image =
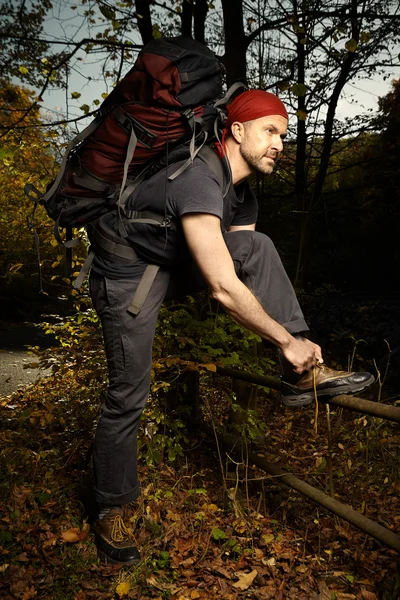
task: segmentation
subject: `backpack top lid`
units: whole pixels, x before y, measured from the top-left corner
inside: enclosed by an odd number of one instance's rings
[[[212,51],[203,44],[184,35],[172,38],[161,38],[153,40],[144,46],[137,58],[133,67],[105,101],[103,107],[121,104],[128,101],[139,101],[166,107],[194,107],[213,101],[222,94],[222,81],[223,67]]]

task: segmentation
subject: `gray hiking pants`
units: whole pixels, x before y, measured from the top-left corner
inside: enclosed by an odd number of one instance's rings
[[[96,498],[99,503],[107,505],[125,504],[136,499],[140,492],[137,468],[137,433],[141,414],[145,406],[149,391],[152,360],[152,347],[159,310],[165,298],[173,296],[175,291],[191,293],[190,281],[175,280],[169,271],[160,269],[139,315],[133,316],[127,311],[140,280],[125,279],[115,280],[100,276],[92,271],[90,278],[90,292],[94,307],[101,320],[109,373],[109,383],[106,400],[102,408],[94,443],[94,461]],[[293,289],[272,241],[264,234],[248,230],[242,230],[225,234],[225,241],[233,259],[237,275],[254,294],[268,314],[293,334],[303,332],[308,329]],[[200,276],[197,270],[197,285]],[[184,283],[189,287],[184,291]]]

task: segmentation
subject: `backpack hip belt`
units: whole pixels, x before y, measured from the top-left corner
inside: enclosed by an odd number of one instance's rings
[[[131,264],[137,262],[139,258],[135,250],[125,238],[121,238],[107,223],[107,215],[103,215],[96,223],[90,235],[91,249],[89,255],[76,280],[73,284],[75,288],[79,288],[87,274],[96,254],[107,259]],[[144,272],[127,311],[136,316],[140,311],[149,293],[155,278],[160,268],[160,265],[148,264]],[[174,230],[176,229],[174,221],[172,217],[148,211],[130,211],[129,218],[125,219],[125,224],[134,223],[144,223]]]

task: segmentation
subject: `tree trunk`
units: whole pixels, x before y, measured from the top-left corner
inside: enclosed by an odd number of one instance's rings
[[[137,17],[137,22],[139,31],[144,45],[149,42],[153,39],[153,29],[151,16],[150,9],[150,0],[135,0],[136,13]]]
[[[308,209],[306,196],[307,192],[306,179],[306,146],[307,142],[305,110],[306,109],[305,94],[300,94],[298,97],[297,107],[298,111],[297,126],[296,154],[295,169],[295,191],[297,211],[300,217],[299,224],[299,238],[298,257],[294,285],[296,286],[302,283],[302,274],[303,254],[305,246],[305,238],[307,230],[308,214]],[[305,46],[302,42],[305,36],[304,29],[297,32],[297,42],[296,46],[297,54],[297,83],[304,87],[305,84],[305,61],[306,57]],[[300,23],[297,24],[298,29],[302,29]]]
[[[191,0],[184,0],[182,7],[181,20],[181,34],[188,37],[192,37],[192,27],[193,9],[193,5]]]
[[[208,0],[196,0],[194,11],[194,38],[199,41],[205,44],[205,22],[208,12]]]
[[[243,21],[243,11],[242,0],[222,0],[225,36],[225,53],[222,59],[226,69],[227,86],[231,86],[237,80],[247,84],[246,67],[246,60],[247,42],[244,30]]]

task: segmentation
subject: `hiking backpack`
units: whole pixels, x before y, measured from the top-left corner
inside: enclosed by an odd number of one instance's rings
[[[25,192],[35,205],[42,204],[55,223],[54,230],[56,239],[68,248],[77,244],[79,240],[62,241],[58,227],[67,228],[67,238],[71,238],[71,229],[96,224],[102,216],[112,211],[117,211],[120,245],[129,247],[123,241],[126,236],[123,217],[165,227],[171,226],[171,222],[165,222],[164,216],[153,213],[139,214],[126,214],[125,205],[128,198],[159,161],[174,155],[173,150],[185,145],[187,160],[169,179],[176,177],[186,168],[217,129],[217,123],[223,114],[221,108],[243,84],[235,84],[222,99],[222,66],[212,51],[200,42],[183,36],[172,38],[160,38],[147,43],[138,55],[133,67],[104,101],[98,110],[95,119],[69,143],[56,178],[43,195],[31,184],[25,185]],[[97,236],[97,246],[105,244],[107,253],[119,256],[115,248],[103,240],[104,236]],[[91,256],[74,286],[79,287],[90,264]]]

